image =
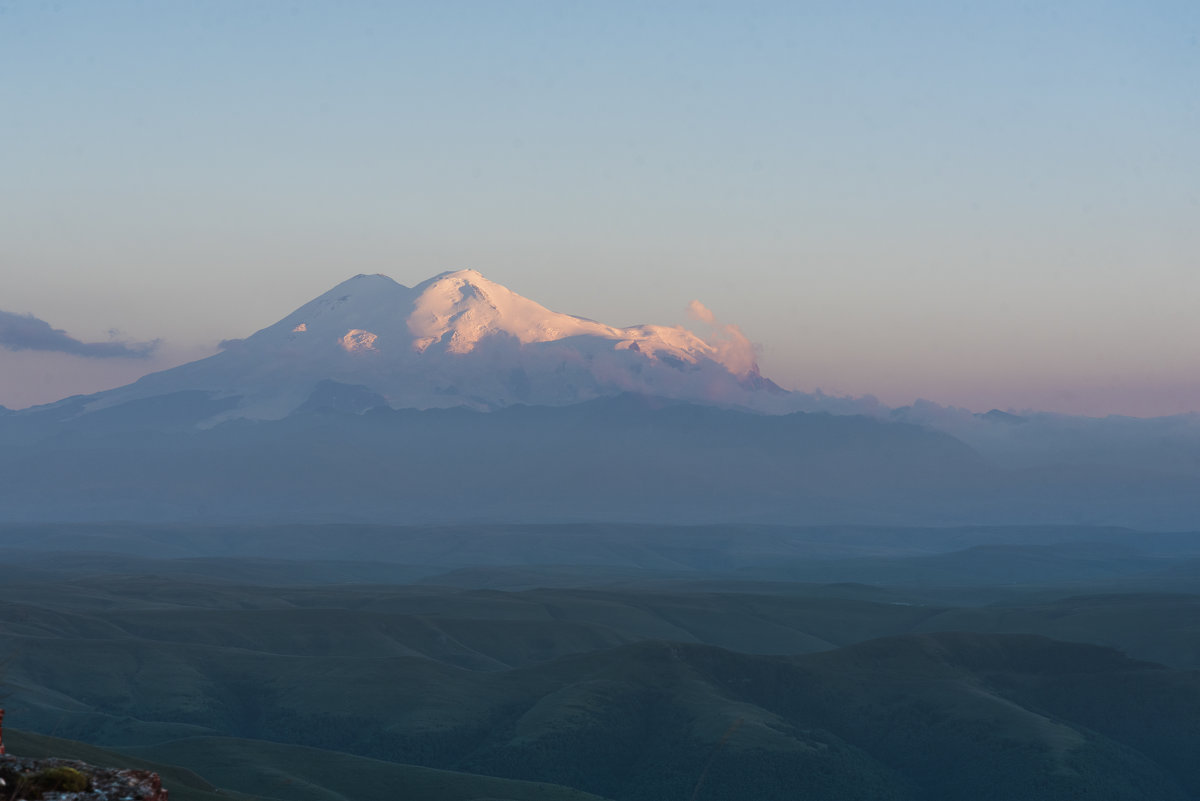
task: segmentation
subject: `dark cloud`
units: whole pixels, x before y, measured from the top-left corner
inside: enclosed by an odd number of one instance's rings
[[[91,358],[141,359],[150,357],[159,345],[158,339],[147,343],[133,343],[120,341],[98,342],[83,342],[72,337],[62,330],[53,328],[50,324],[31,315],[23,315],[0,310],[0,346],[14,351],[29,350],[61,352]]]

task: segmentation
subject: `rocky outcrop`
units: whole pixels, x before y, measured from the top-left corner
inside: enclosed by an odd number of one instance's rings
[[[32,759],[8,755],[0,757],[0,779],[4,783],[0,790],[0,799],[14,801],[168,801],[168,791],[163,789],[159,775],[151,771],[103,768],[77,761],[61,759]]]

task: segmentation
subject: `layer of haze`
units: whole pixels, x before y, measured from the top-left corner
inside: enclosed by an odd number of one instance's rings
[[[410,285],[444,270],[469,267],[552,308],[616,324],[689,322],[687,306],[695,298],[758,344],[762,372],[793,389],[876,395],[893,406],[921,397],[972,408],[1038,408],[1090,414],[1158,415],[1200,409],[1200,157],[1200,5],[1191,2],[1011,4],[906,3],[247,3],[0,3],[0,311],[33,315],[83,343],[162,341],[150,358],[134,360],[0,349],[0,404],[17,407],[125,383],[141,373],[215,351],[216,341],[248,335],[356,272],[382,272]]]

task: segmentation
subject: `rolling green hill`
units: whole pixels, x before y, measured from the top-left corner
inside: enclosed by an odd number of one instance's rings
[[[1020,635],[942,633],[887,639],[805,656],[753,656],[702,645],[647,640],[504,671],[473,671],[415,657],[301,657],[174,643],[167,653],[138,642],[69,640],[24,643],[18,689],[26,703],[39,699],[30,677],[41,677],[41,710],[14,704],[13,713],[57,723],[77,737],[121,744],[146,758],[181,763],[206,774],[214,763],[164,747],[166,720],[208,731],[203,748],[225,748],[224,736],[286,742],[444,770],[558,784],[621,800],[686,798],[702,776],[712,798],[897,798],[902,799],[1009,798],[1187,799],[1200,790],[1200,774],[1190,757],[1200,743],[1200,675],[1130,659],[1108,649]],[[244,788],[254,771],[273,764],[271,776],[296,783],[296,798],[320,797],[342,771],[326,758],[294,759],[291,751],[260,758],[252,751],[228,772]],[[287,767],[307,763],[307,773]]]
[[[126,748],[127,752],[185,765],[228,788],[254,787],[273,796],[301,801],[393,801],[398,798],[407,801],[603,801],[599,796],[548,783],[513,780],[399,764],[321,749],[225,737],[183,739],[141,748]]]
[[[441,799],[613,799],[619,801],[827,799],[1167,801],[1200,798],[1200,775],[1192,757],[1200,745],[1200,595],[1146,591],[1157,582],[1193,580],[1185,537],[1148,545],[1135,555],[1091,531],[1068,532],[1059,546],[1029,544],[1039,532],[1005,532],[1000,545],[945,551],[979,532],[917,533],[905,556],[877,552],[895,545],[896,532],[867,532],[858,544],[875,555],[789,563],[777,557],[790,536],[770,531],[751,542],[775,544],[733,572],[704,561],[704,542],[727,548],[729,535],[705,532],[693,549],[665,534],[651,550],[628,549],[608,563],[479,565],[441,576],[460,585],[338,582],[385,577],[395,566],[358,561],[281,560],[255,555],[149,557],[40,550],[0,551],[0,642],[9,725],[71,738],[71,743],[26,737],[25,747],[94,761],[113,760],[112,749],[164,766],[174,797],[210,801],[216,786],[256,797],[316,801],[393,797]],[[882,583],[785,581],[774,573],[836,574],[835,568],[877,572]],[[479,556],[493,554],[510,531],[460,537]],[[534,532],[524,547],[545,553],[547,532]],[[927,583],[894,580],[908,570],[926,571]],[[166,547],[170,540],[141,530],[137,538]],[[673,566],[638,567],[628,560],[665,560]],[[424,549],[435,542],[413,533]]]

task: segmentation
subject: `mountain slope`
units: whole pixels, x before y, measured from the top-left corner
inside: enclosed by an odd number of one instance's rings
[[[251,789],[290,801],[393,801],[398,798],[407,801],[604,801],[600,797],[564,786],[428,768],[373,759],[329,750],[219,736],[178,740],[147,747],[123,749],[129,752],[186,765],[226,787]]]

